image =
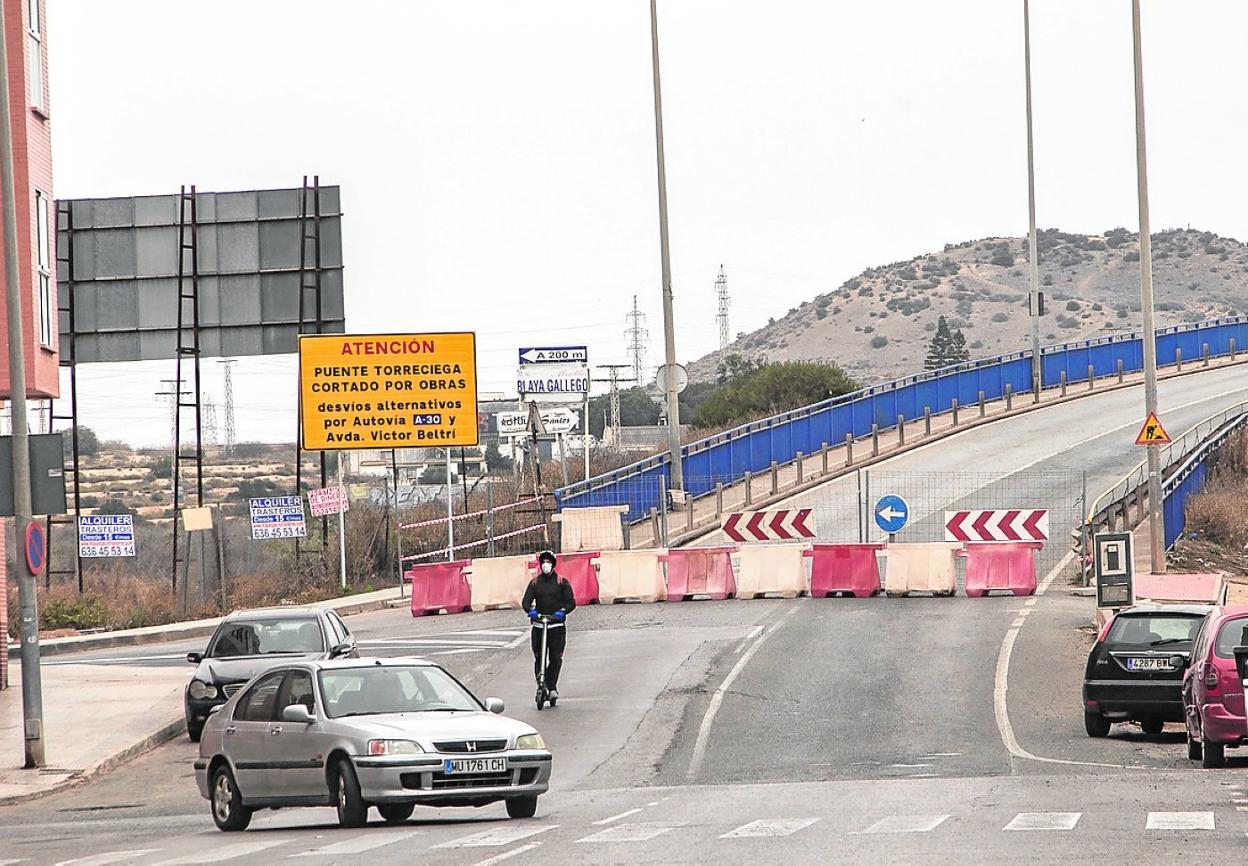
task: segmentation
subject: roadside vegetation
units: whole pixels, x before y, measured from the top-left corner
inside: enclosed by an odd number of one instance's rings
[[[1224,571],[1237,576],[1248,576],[1248,433],[1240,432],[1229,440],[1208,462],[1208,479],[1203,491],[1188,498],[1186,505],[1185,533],[1168,556],[1168,561],[1175,569],[1195,572]]]

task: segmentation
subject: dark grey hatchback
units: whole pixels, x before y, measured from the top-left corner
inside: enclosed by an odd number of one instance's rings
[[[1091,737],[1107,737],[1112,722],[1137,722],[1146,734],[1159,735],[1165,723],[1185,721],[1181,690],[1183,674],[1188,665],[1194,638],[1211,607],[1200,605],[1169,605],[1149,604],[1123,609],[1106,623],[1088,657],[1083,686],[1083,699],[1086,733]]]
[[[223,619],[212,636],[204,653],[189,653],[187,659],[197,667],[185,691],[185,715],[189,739],[198,743],[205,722],[213,707],[223,704],[253,677],[274,667],[298,659],[310,660],[359,657],[355,640],[340,617],[333,611],[312,606],[298,607],[291,606],[233,612]]]

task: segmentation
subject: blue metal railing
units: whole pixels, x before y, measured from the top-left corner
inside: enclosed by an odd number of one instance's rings
[[[1172,548],[1184,531],[1186,518],[1185,508],[1188,498],[1203,489],[1208,476],[1207,458],[1223,445],[1228,438],[1248,424],[1248,412],[1241,407],[1241,413],[1227,421],[1184,460],[1166,480],[1163,486],[1163,498],[1165,546],[1167,550]]]
[[[881,430],[894,429],[899,416],[909,423],[929,411],[935,415],[951,411],[955,399],[961,407],[977,403],[981,391],[986,402],[1005,398],[1007,385],[1015,395],[1031,389],[1031,352],[1025,351],[965,363],[898,379],[764,419],[685,445],[681,452],[687,493],[695,497],[713,492],[717,483],[731,484],[743,478],[745,473],[766,470],[773,460],[781,464],[793,461],[799,451],[807,454],[842,443],[848,434],[857,439],[871,434],[873,424]],[[555,498],[559,507],[628,505],[627,520],[638,520],[659,503],[660,476],[670,480],[670,454],[651,456],[623,468],[557,489]],[[1138,332],[1050,346],[1042,349],[1042,388],[1052,388],[1064,381],[1075,383],[1109,375],[1142,370],[1143,342]],[[1187,360],[1225,355],[1248,347],[1248,317],[1233,317],[1170,327],[1156,331],[1158,364],[1173,364],[1180,357]]]

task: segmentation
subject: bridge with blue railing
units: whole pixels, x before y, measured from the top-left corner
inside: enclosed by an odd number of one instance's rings
[[[731,485],[776,463],[793,462],[799,452],[810,454],[824,447],[896,427],[899,417],[906,422],[978,403],[1005,399],[1006,395],[1031,392],[1032,352],[1022,351],[908,376],[754,422],[684,445],[682,453],[686,493],[695,498],[713,493],[717,484]],[[664,452],[596,477],[559,488],[555,493],[558,507],[627,505],[626,520],[638,520],[660,504],[661,492],[670,479],[670,455]],[[1143,370],[1143,340],[1137,332],[1041,348],[1042,389]],[[1157,329],[1156,342],[1158,365],[1236,354],[1248,345],[1248,317],[1232,317]]]

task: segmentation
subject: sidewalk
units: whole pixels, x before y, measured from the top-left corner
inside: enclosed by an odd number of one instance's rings
[[[186,669],[143,666],[72,665],[43,667],[42,684],[47,766],[39,771],[20,768],[24,753],[20,665],[12,666],[13,686],[0,695],[0,805],[50,793],[66,786],[84,781],[186,731],[181,696],[189,674]]]

